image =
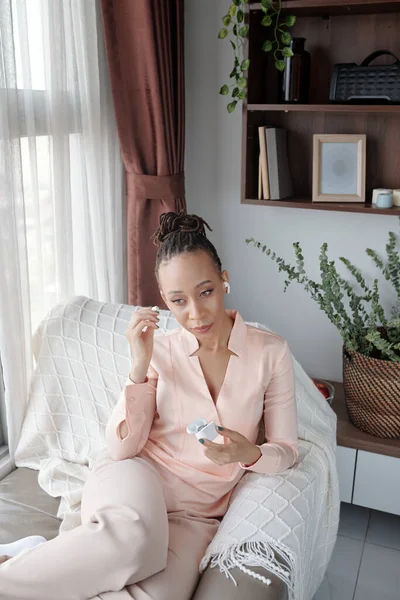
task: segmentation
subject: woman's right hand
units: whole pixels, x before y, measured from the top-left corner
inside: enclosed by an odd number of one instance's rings
[[[158,312],[149,308],[142,308],[132,313],[132,317],[125,333],[125,335],[129,343],[132,360],[131,379],[135,382],[140,383],[145,381],[152,357],[154,342],[154,332],[158,327]],[[147,330],[143,331],[144,327]]]

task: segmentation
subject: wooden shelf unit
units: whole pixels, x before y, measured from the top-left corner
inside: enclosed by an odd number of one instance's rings
[[[365,203],[336,203],[314,202],[310,199],[295,198],[291,198],[287,200],[269,200],[247,199],[243,200],[241,204],[245,204],[261,206],[272,206],[284,208],[290,208],[316,210],[348,212],[352,212],[366,214],[377,214],[393,216],[400,216],[400,207],[393,207],[389,209],[378,208],[374,205]]]
[[[335,395],[332,407],[337,416],[337,444],[341,446],[393,457],[400,458],[400,439],[392,439],[378,438],[363,432],[353,425],[350,420],[345,403],[343,383],[331,382],[335,388]]]
[[[366,56],[383,47],[400,56],[400,0],[283,0],[283,9],[298,16],[291,35],[306,38],[306,48],[311,54],[310,104],[278,104],[278,73],[272,63],[272,57],[261,49],[269,30],[261,25],[260,3],[248,4],[249,39],[245,49],[245,58],[251,59],[248,77],[248,98],[243,103],[242,167],[241,204],[350,212],[395,216],[400,215],[400,206],[389,209],[378,209],[370,204],[373,188],[400,188],[400,105],[334,104],[329,102],[329,87],[334,64],[345,62],[361,63]],[[367,134],[366,203],[312,203],[312,152],[314,134]],[[294,197],[286,200],[258,200],[258,167],[259,149],[258,128],[262,125],[285,128],[288,132],[288,152],[295,192]]]
[[[397,0],[348,0],[344,1],[340,0],[282,0],[282,10],[298,16],[331,16],[361,14],[373,14],[379,12],[398,12],[400,2]],[[249,2],[250,10],[261,10],[261,2]]]
[[[373,113],[392,114],[396,115],[400,114],[400,105],[362,105],[350,104],[344,105],[331,103],[331,104],[254,104],[247,104],[247,111],[263,111],[286,112],[318,112],[333,113],[337,112],[342,113]]]

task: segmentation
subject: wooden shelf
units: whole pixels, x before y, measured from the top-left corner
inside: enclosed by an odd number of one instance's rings
[[[335,382],[331,382],[335,388],[335,396],[332,407],[338,418],[337,425],[337,444],[341,446],[393,457],[400,458],[400,439],[392,439],[378,438],[363,432],[354,426],[350,421],[345,403],[344,396],[343,384]]]
[[[344,105],[331,103],[333,104],[247,104],[247,111],[262,111],[285,112],[307,112],[332,113],[336,112],[341,113],[367,113],[400,114],[400,105],[356,105],[346,104]]]
[[[247,199],[241,203],[244,204],[262,206],[272,206],[276,207],[317,210],[360,213],[367,214],[380,214],[388,216],[400,216],[400,207],[394,207],[389,209],[377,208],[375,205],[359,203],[336,203],[312,202],[312,200],[292,198],[287,200],[269,200]]]
[[[396,12],[400,12],[400,1],[396,0],[282,0],[282,9],[294,15],[305,16],[329,16],[359,14],[366,14]],[[250,10],[261,10],[261,2],[254,2],[249,4]]]
[[[283,8],[290,14],[295,12],[298,16],[292,35],[307,39],[306,47],[311,55],[309,104],[279,104],[281,82],[270,53],[262,52],[262,45],[271,33],[261,25],[260,3],[250,3],[248,16],[249,34],[243,57],[251,59],[248,77],[248,101],[243,101],[241,203],[252,205],[377,215],[400,216],[400,206],[389,209],[378,209],[370,203],[315,203],[311,202],[313,178],[313,134],[365,134],[367,139],[366,175],[365,182],[367,192],[366,199],[370,202],[373,188],[400,189],[400,105],[376,104],[335,104],[328,101],[333,65],[352,61],[358,65],[385,41],[385,48],[394,53],[398,52],[400,21],[400,0],[282,0]],[[259,141],[259,126],[284,129],[288,132],[287,151],[295,197],[285,200],[258,201]],[[314,17],[322,15],[339,15],[327,21]]]

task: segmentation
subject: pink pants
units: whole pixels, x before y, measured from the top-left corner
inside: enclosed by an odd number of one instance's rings
[[[146,460],[138,457],[114,462],[105,451],[98,457],[85,485],[82,502],[82,525],[9,560],[0,566],[0,600],[169,600],[190,600],[199,579],[199,563],[219,524],[219,520],[200,517],[183,511],[168,512],[160,477],[155,468]]]

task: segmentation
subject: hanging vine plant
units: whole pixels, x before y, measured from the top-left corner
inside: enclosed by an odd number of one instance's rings
[[[248,70],[250,65],[250,59],[243,59],[243,47],[246,42],[249,28],[245,21],[245,4],[248,4],[248,0],[233,0],[227,14],[222,19],[224,27],[219,31],[218,39],[229,39],[234,53],[234,65],[229,77],[234,80],[231,85],[224,84],[220,89],[220,95],[228,96],[231,92],[231,102],[226,106],[229,113],[234,111],[239,101],[243,100],[247,94],[247,81],[244,75]],[[294,54],[290,48],[292,37],[288,29],[294,26],[297,17],[289,15],[281,16],[281,0],[261,0],[261,7],[262,14],[261,25],[272,30],[272,40],[268,39],[263,44],[261,49],[265,52],[272,53],[275,67],[278,71],[283,71],[285,67],[285,59],[290,57]]]

